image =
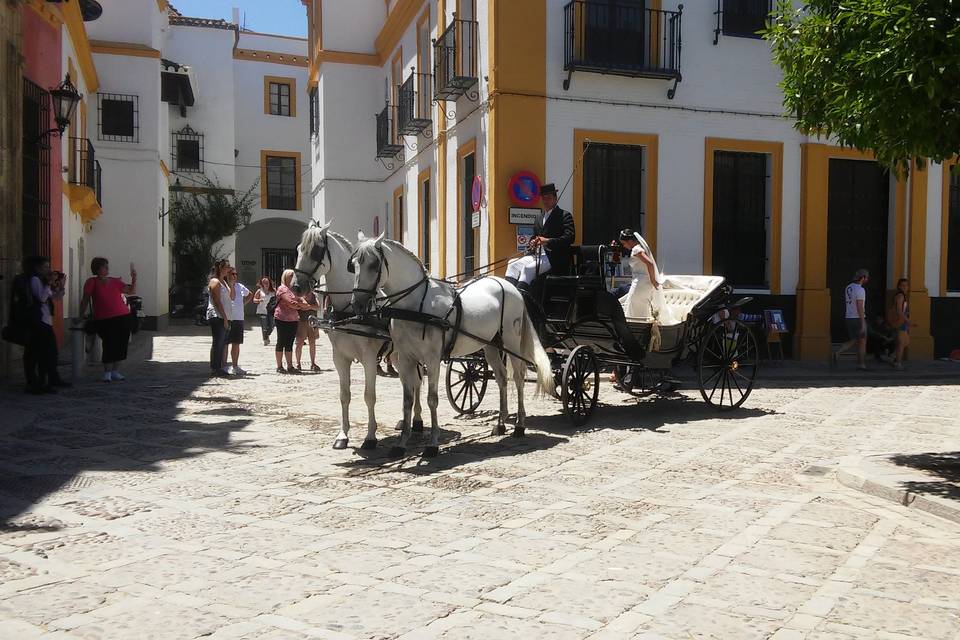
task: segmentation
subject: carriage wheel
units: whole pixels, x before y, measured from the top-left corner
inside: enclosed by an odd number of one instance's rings
[[[759,364],[759,352],[756,339],[749,327],[738,321],[727,321],[719,324],[706,332],[699,345],[697,365],[700,390],[705,401],[719,410],[731,410],[740,406],[750,394],[756,378]]]
[[[599,387],[599,370],[596,358],[592,350],[589,346],[582,345],[575,348],[564,364],[561,383],[561,397],[565,413],[575,426],[580,426],[585,423],[595,408],[597,403]]]
[[[459,415],[470,414],[476,411],[480,404],[487,388],[489,368],[485,358],[471,358],[463,360],[453,360],[448,364],[446,374],[446,392],[449,403]]]

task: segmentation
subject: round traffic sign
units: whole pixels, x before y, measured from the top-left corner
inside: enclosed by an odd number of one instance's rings
[[[480,175],[476,175],[473,180],[471,196],[472,210],[476,212],[480,211],[483,202],[484,190],[483,180]]]
[[[508,185],[508,193],[511,200],[516,206],[533,206],[540,200],[540,188],[541,184],[537,175],[530,171],[520,171],[512,176]]]

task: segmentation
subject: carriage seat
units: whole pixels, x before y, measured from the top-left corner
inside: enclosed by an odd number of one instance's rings
[[[723,278],[718,276],[667,276],[662,286],[665,301],[671,321],[662,323],[666,326],[671,326],[684,322],[695,306],[717,287],[723,283]],[[628,321],[641,322],[652,322],[652,318],[628,317]]]

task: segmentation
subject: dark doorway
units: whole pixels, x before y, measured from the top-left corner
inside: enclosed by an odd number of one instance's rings
[[[261,251],[261,263],[263,266],[263,273],[269,277],[274,282],[276,287],[280,285],[280,278],[284,270],[288,268],[293,268],[296,263],[297,257],[297,252],[292,249],[263,248]]]
[[[829,163],[828,208],[827,283],[831,293],[831,335],[833,342],[842,342],[848,339],[844,323],[845,311],[844,290],[858,268],[867,268],[870,273],[870,280],[866,287],[866,310],[868,323],[876,315],[882,315],[885,307],[888,240],[889,197],[889,173],[873,161],[866,161],[831,159]]]
[[[24,256],[39,255],[50,257],[51,253],[50,151],[49,136],[42,136],[50,127],[49,93],[24,77],[23,82],[23,139],[22,143],[23,181],[22,207],[23,213],[22,248]]]
[[[463,157],[461,194],[462,194],[460,231],[461,235],[461,271],[468,275],[472,274],[475,268],[475,232],[472,225],[473,214],[472,199],[472,186],[476,174],[475,155],[472,153]]]
[[[724,151],[715,151],[714,156],[713,224],[712,243],[713,250],[712,269],[713,274],[724,276],[729,283],[739,288],[769,289],[767,238],[768,209],[767,204],[768,154]]]
[[[582,244],[608,244],[617,237],[620,230],[628,227],[645,235],[644,185],[645,181],[644,147],[628,145],[585,143],[586,148],[583,161]]]

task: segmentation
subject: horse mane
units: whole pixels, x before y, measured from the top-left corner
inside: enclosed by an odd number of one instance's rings
[[[418,265],[425,276],[429,275],[420,258],[413,252],[407,248],[400,242],[393,240],[386,240],[390,245],[393,248],[397,249],[411,258]]]
[[[344,236],[332,230],[327,231],[328,236],[331,236],[336,239],[340,242],[346,247],[348,251],[352,253],[353,249],[352,243]]]

